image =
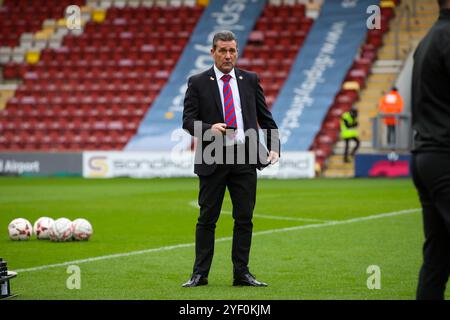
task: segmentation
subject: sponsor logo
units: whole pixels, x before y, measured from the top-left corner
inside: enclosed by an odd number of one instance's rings
[[[105,156],[93,156],[88,159],[88,165],[89,173],[86,175],[89,177],[106,177],[109,171],[109,167],[107,161],[107,157]]]
[[[32,161],[24,162],[26,161],[6,160],[0,160],[0,174],[18,174],[20,175],[26,173],[39,173],[40,171],[40,162],[38,161]]]

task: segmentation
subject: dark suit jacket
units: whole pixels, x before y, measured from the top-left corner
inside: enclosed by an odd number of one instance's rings
[[[188,79],[188,87],[185,95],[183,117],[183,129],[187,130],[194,137],[194,121],[202,121],[202,134],[216,123],[225,123],[222,104],[214,69],[213,67],[208,70],[199,74],[192,76]],[[250,129],[258,130],[258,124],[263,129],[268,129],[265,137],[268,150],[272,150],[280,153],[280,145],[277,126],[272,117],[271,113],[268,109],[266,104],[263,90],[259,83],[259,79],[256,73],[246,71],[235,68],[235,73],[239,91],[244,127],[244,131]],[[210,143],[203,141],[196,150],[196,163],[194,168],[194,172],[199,175],[209,175],[213,173],[217,164],[208,164],[204,163],[201,157],[206,146]],[[263,153],[265,155],[257,158],[262,159],[255,165],[259,170],[266,165],[267,152],[257,139],[255,146],[251,141],[246,143],[246,148],[257,150],[258,154]]]

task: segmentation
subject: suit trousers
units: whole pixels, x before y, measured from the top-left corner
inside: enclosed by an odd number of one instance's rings
[[[234,221],[232,251],[233,273],[236,276],[249,272],[248,266],[252,235],[253,224],[252,219],[256,198],[257,176],[255,166],[248,164],[223,164],[217,166],[215,170],[211,175],[205,176],[199,176],[200,184],[199,197],[198,201],[200,208],[200,213],[196,227],[196,247],[195,245],[196,256],[193,272],[208,276],[210,269],[214,252],[215,230],[216,226],[221,210],[226,188],[228,188],[233,206],[232,214]]]
[[[412,156],[412,174],[414,183],[417,189],[422,207],[423,221],[425,240],[423,247],[423,263],[419,275],[419,281],[416,296],[419,300],[443,299],[450,272],[450,162],[450,154],[446,153],[419,153]]]

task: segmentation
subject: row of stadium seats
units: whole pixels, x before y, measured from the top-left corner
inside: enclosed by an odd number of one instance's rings
[[[281,31],[266,30],[264,31],[255,31],[251,33],[249,41],[250,43],[262,45],[263,41],[269,47],[278,45],[289,46],[293,43],[299,42],[303,43],[310,28],[310,24],[312,24],[312,21],[308,19],[302,24],[294,31],[285,30]],[[301,28],[306,28],[306,30],[301,30]]]
[[[103,131],[102,135],[107,131],[132,131],[137,129],[139,122],[135,120],[141,118],[137,117],[128,120],[125,124],[121,121],[116,119],[100,120],[89,118],[88,120],[82,119],[69,120],[65,119],[58,121],[48,118],[42,121],[28,121],[26,120],[18,122],[8,122],[6,125],[0,124],[4,132],[2,136],[6,136],[23,133],[31,136],[36,135],[42,135],[46,133],[56,132],[63,134],[66,132],[70,132],[76,134],[80,134],[80,132],[90,131],[90,133],[95,135],[95,131]]]
[[[306,6],[301,3],[295,3],[291,5],[287,4],[288,5],[275,5],[269,3],[268,8],[263,14],[261,18],[258,22],[259,23],[265,19],[263,18],[281,18],[283,19],[291,17],[301,18],[306,16]]]
[[[7,134],[0,136],[0,145],[8,148],[8,150],[65,150],[69,151],[90,150],[116,150],[121,149],[134,134],[135,130],[119,131],[113,130],[102,132],[96,130],[91,132],[87,131],[82,131],[78,133],[66,130],[61,131],[63,132],[55,131],[39,132],[34,135],[24,132],[20,132],[9,135]]]
[[[109,8],[107,12],[108,20],[112,21],[113,25],[115,20],[121,18],[133,21],[137,23],[142,23],[145,21],[152,21],[160,19],[166,19],[171,21],[179,19],[184,21],[191,17],[193,12],[196,12],[195,15],[199,15],[202,11],[202,7],[198,6],[167,6],[163,7],[154,7],[150,8],[142,7],[132,8],[134,7],[116,8]]]
[[[64,44],[71,48],[71,52],[79,54],[90,53],[115,53],[119,54],[124,52],[121,51],[126,51],[130,54],[138,54],[141,52],[174,51],[173,47],[184,46],[189,39],[189,34],[184,31],[176,33],[167,30],[163,32],[136,33],[132,35],[127,34],[126,37],[121,35],[117,37],[112,32],[101,38],[99,33],[95,33],[89,38],[81,38],[68,37],[64,40]],[[59,47],[57,52],[61,52],[64,50],[64,46],[60,49]],[[78,45],[79,50],[75,49],[74,44]],[[119,41],[120,46],[113,47]],[[118,50],[114,50],[114,48],[119,48]],[[112,54],[111,58],[115,58]]]
[[[137,95],[141,95],[145,96],[149,93],[157,93],[159,89],[159,85],[146,86],[145,84],[138,82],[132,85],[121,82],[115,83],[106,81],[103,83],[89,83],[85,84],[76,82],[71,83],[67,83],[63,80],[58,84],[51,82],[37,84],[33,82],[24,83],[19,90],[16,91],[15,98],[29,97],[28,91],[42,92],[42,98],[54,92],[59,92],[61,97],[63,98],[74,95],[78,92],[84,93],[89,92],[97,93],[101,97],[116,96],[120,96],[122,92],[131,93],[132,96]],[[13,105],[14,99],[11,99],[10,103]],[[33,95],[33,100],[36,100]],[[5,110],[6,113],[9,110]]]
[[[103,105],[109,105],[112,107],[117,104],[125,104],[124,108],[126,109],[129,105],[143,105],[147,108],[148,107],[147,103],[152,101],[152,95],[155,96],[160,91],[156,89],[153,93],[149,91],[135,91],[107,92],[107,94],[101,95],[105,92],[91,92],[87,93],[80,91],[73,92],[65,95],[61,94],[52,97],[48,97],[45,95],[39,95],[39,98],[35,98],[32,90],[24,92],[27,96],[13,98],[8,102],[10,103],[9,107],[2,111],[2,115],[17,114],[21,114],[15,111],[15,108],[20,109],[30,106],[38,108],[41,106],[47,107],[51,112],[52,109],[61,110],[71,105],[80,106],[87,105],[92,108]],[[60,106],[60,109],[56,109],[56,106]]]
[[[25,80],[33,79],[37,79],[45,84],[54,80],[60,79],[65,80],[69,83],[72,79],[72,82],[79,82],[84,84],[101,79],[112,81],[119,80],[130,84],[135,83],[141,78],[143,84],[150,86],[152,82],[157,84],[161,87],[169,77],[169,71],[165,70],[161,70],[153,73],[151,72],[140,72],[136,71],[132,72],[123,72],[116,70],[101,71],[96,69],[92,69],[88,71],[81,69],[77,69],[75,70],[65,70],[61,72],[55,71],[43,71],[42,73],[34,72],[25,74]]]
[[[5,123],[1,122],[0,124],[5,136],[9,133],[17,133],[25,130],[29,135],[37,134],[37,132],[44,132],[57,131],[61,133],[68,131],[75,131],[77,132],[89,130],[94,131],[99,130],[103,131],[108,130],[114,130],[118,131],[125,130],[135,130],[139,124],[140,116],[131,117],[126,117],[127,121],[126,123],[122,122],[121,119],[113,118],[98,120],[99,119],[94,117],[84,118],[76,118],[72,120],[63,118],[56,122],[54,118],[45,118],[42,120],[30,119],[26,119],[19,121],[12,121]]]
[[[147,8],[156,6],[160,7],[175,6],[173,7],[194,6],[197,4],[197,0],[87,0],[87,5],[94,7],[106,8],[107,9],[116,7],[121,9],[129,7],[134,8],[143,7],[147,7]]]
[[[15,64],[9,64],[4,67],[3,73],[4,79],[13,79],[23,77],[25,81],[30,80],[41,79],[44,81],[51,79],[80,79],[80,82],[84,82],[84,79],[98,79],[123,77],[125,81],[129,78],[132,79],[143,77],[144,78],[154,78],[158,83],[160,79],[167,79],[169,76],[169,72],[174,66],[177,57],[175,54],[173,58],[165,58],[156,64],[143,65],[137,64],[131,65],[117,65],[89,64],[84,64],[84,62],[78,62],[72,65],[64,63],[60,65],[39,65],[31,67]]]

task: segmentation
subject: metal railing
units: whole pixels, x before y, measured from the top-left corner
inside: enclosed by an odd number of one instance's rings
[[[373,148],[377,150],[385,150],[406,151],[411,149],[412,143],[412,139],[411,118],[410,114],[378,114],[376,117],[372,118],[372,131],[373,135],[372,140]],[[385,118],[396,118],[394,128],[388,128]]]

